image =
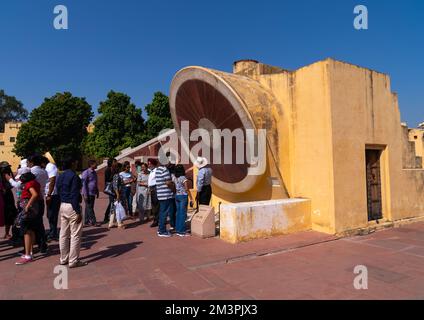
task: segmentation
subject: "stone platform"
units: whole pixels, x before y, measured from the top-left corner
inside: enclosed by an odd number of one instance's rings
[[[245,241],[289,234],[302,231],[306,231],[311,229],[311,201],[306,199],[283,199],[279,200],[260,201],[228,204],[220,205],[220,236],[222,240],[232,243],[236,243]]]
[[[158,238],[155,230],[146,225],[140,226],[127,222],[129,229],[108,231],[106,227],[84,229],[81,257],[90,264],[86,267],[69,271],[69,290],[54,290],[53,283],[55,278],[54,269],[58,264],[58,243],[50,243],[51,254],[45,257],[37,255],[35,262],[25,266],[14,266],[19,249],[11,248],[6,241],[0,241],[0,299],[71,299],[88,300],[111,299],[193,299],[207,300],[258,299],[424,299],[424,223],[418,223],[374,233],[366,236],[341,239],[311,231],[236,244],[229,244],[217,238],[203,239],[194,237],[182,238]],[[368,290],[356,290],[353,285],[355,275],[353,271],[356,265],[368,266]],[[101,220],[106,204],[106,199],[100,199],[96,205],[97,218]]]

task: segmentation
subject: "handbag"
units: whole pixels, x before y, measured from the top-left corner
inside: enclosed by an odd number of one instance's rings
[[[35,219],[38,215],[38,210],[33,206],[32,205],[26,213],[24,209],[21,209],[17,216],[15,220],[15,226],[20,227],[21,227],[23,223],[29,222]]]
[[[115,209],[116,217],[117,221],[123,221],[125,219],[126,215],[125,209],[121,203],[121,202],[116,201],[114,204],[115,205]]]
[[[108,195],[111,196],[115,196],[115,194],[113,190],[113,186],[112,182],[107,182],[106,184],[103,192]]]

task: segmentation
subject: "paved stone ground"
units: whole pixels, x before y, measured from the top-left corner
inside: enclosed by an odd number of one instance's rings
[[[18,249],[13,249],[4,241],[0,242],[0,299],[215,299],[220,300],[243,299],[424,299],[424,223],[416,223],[399,228],[382,231],[366,236],[340,239],[314,232],[309,232],[233,245],[227,244],[216,238],[204,240],[195,237],[181,238],[158,238],[155,231],[147,225],[135,226],[128,222],[129,228],[125,230],[114,229],[110,232],[106,227],[85,229],[81,257],[90,264],[83,268],[69,270],[69,290],[57,290],[53,288],[54,274],[53,269],[58,263],[58,243],[51,243],[51,254],[46,257],[38,256],[36,261],[27,266],[14,266]],[[353,286],[354,268],[358,265],[367,265],[369,275],[368,290],[355,290]],[[104,198],[96,204],[98,218],[102,217],[106,202]]]

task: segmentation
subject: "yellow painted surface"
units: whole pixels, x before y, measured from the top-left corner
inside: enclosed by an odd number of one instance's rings
[[[278,121],[279,147],[279,169],[282,175],[290,197],[294,198],[299,197],[312,199],[312,213],[311,218],[314,229],[334,234],[335,230],[334,196],[332,154],[332,138],[330,98],[326,65],[324,61],[292,72],[281,70],[275,73],[261,75],[259,70],[263,69],[259,63],[256,73],[250,70],[250,74],[264,86],[271,90],[282,106],[282,114]]]
[[[327,59],[293,71],[289,71],[253,61],[239,61],[234,66],[234,74],[226,74],[215,70],[211,71],[237,94],[242,100],[256,127],[260,125],[260,118],[269,119],[272,134],[268,135],[267,170],[250,190],[242,193],[233,192],[229,189],[223,190],[213,185],[212,204],[218,212],[218,203],[226,204],[293,198],[310,199],[310,212],[305,214],[308,227],[314,230],[333,234],[372,226],[374,222],[368,222],[365,149],[377,149],[382,151],[380,162],[381,170],[383,222],[394,222],[411,218],[424,217],[424,130],[407,128],[401,121],[397,95],[392,92],[388,75],[343,62]],[[223,238],[248,239],[267,234],[262,232],[241,236],[227,235],[224,227]],[[242,226],[247,224],[234,216],[233,210],[225,214]],[[297,213],[288,212],[289,218],[298,219]],[[275,177],[279,177],[282,183],[275,183]],[[275,226],[268,226],[271,233]],[[261,220],[267,218],[259,214]]]
[[[421,157],[421,165],[424,169],[424,129],[410,129],[409,132],[409,141],[413,142],[414,144],[415,150],[415,154],[416,156]]]
[[[13,171],[17,171],[21,159],[14,153],[12,151],[14,147],[17,135],[21,126],[21,123],[6,123],[4,128],[4,132],[0,134],[0,161],[8,161],[11,166]]]
[[[334,188],[335,200],[336,232],[367,226],[367,202],[365,164],[365,146],[383,150],[381,161],[383,216],[383,220],[392,221],[424,215],[424,170],[417,168],[406,170],[402,160],[404,153],[413,152],[404,147],[408,139],[403,137],[397,98],[391,91],[390,84],[390,79],[387,75],[353,65],[331,60],[327,61],[330,85],[333,134],[332,133],[334,162],[333,161],[335,183]]]
[[[273,176],[270,172],[271,168],[268,164],[267,168],[267,172],[260,179],[253,189],[247,192],[243,193],[232,193],[225,190],[221,189],[213,183],[214,179],[212,177],[212,190],[213,192],[211,200],[211,206],[214,206],[215,212],[219,212],[219,204],[236,203],[241,202],[258,201],[262,201],[276,199],[281,199],[286,198],[285,192],[280,186],[279,184],[273,185],[273,181],[269,178]],[[196,193],[196,183],[198,171],[197,167],[193,167],[193,181],[194,181],[192,193],[194,198]]]
[[[247,241],[256,239],[282,235],[309,230],[311,225],[310,216],[310,201],[301,199],[281,199],[281,200],[249,202],[223,205],[221,205],[220,220],[220,238],[226,242],[235,243]]]

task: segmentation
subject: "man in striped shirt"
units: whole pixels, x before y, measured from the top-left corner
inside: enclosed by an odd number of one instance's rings
[[[169,214],[171,213],[173,197],[173,183],[171,179],[171,175],[169,171],[166,167],[161,164],[160,166],[156,168],[155,172],[157,197],[159,201],[159,225],[158,236],[163,237],[169,237],[171,236],[170,232],[166,230],[166,220]]]

